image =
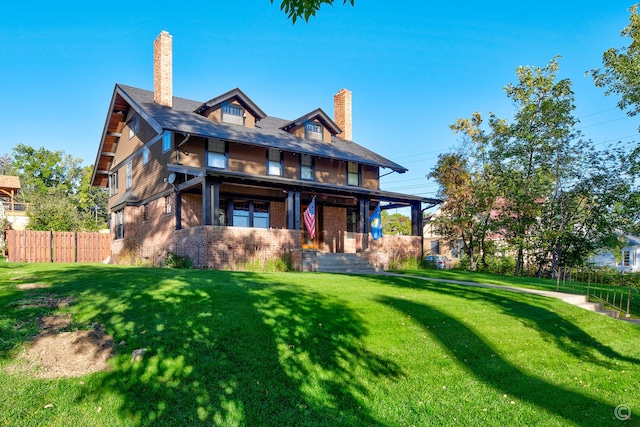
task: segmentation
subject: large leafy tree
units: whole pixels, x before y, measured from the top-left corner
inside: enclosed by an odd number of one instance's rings
[[[281,2],[280,9],[287,14],[287,18],[291,20],[294,25],[298,18],[303,18],[307,23],[311,17],[316,15],[317,11],[325,4],[333,6],[334,0],[282,0]],[[343,0],[343,4],[349,3],[353,6],[356,0]],[[269,0],[273,4],[275,0]]]
[[[21,196],[25,202],[30,203],[31,207],[28,211],[30,228],[37,230],[70,231],[81,230],[95,230],[105,226],[107,212],[107,196],[105,191],[91,186],[90,181],[92,166],[81,167],[82,160],[60,151],[52,151],[42,147],[37,149],[24,144],[18,144],[13,150],[13,158],[9,169],[20,177],[22,187]]]
[[[622,110],[626,110],[630,116],[634,116],[640,112],[640,17],[638,13],[638,4],[630,7],[630,22],[621,32],[621,37],[628,37],[631,41],[628,47],[618,49],[610,48],[603,53],[603,67],[588,72],[593,78],[596,86],[605,88],[605,95],[615,94],[621,96],[617,106]]]
[[[455,241],[463,241],[462,249],[469,260],[471,269],[476,270],[478,257],[486,268],[487,234],[490,230],[492,209],[495,201],[495,188],[490,176],[490,170],[487,166],[485,152],[487,145],[487,136],[481,128],[482,118],[480,113],[474,113],[471,118],[459,119],[450,126],[454,133],[461,134],[463,144],[458,152],[440,155],[434,170],[428,175],[440,185],[438,196],[445,200],[438,215],[434,221],[435,228],[451,246]]]
[[[535,267],[539,275],[550,266],[554,271],[559,264],[574,265],[582,263],[590,253],[611,239],[615,232],[629,226],[628,200],[634,194],[631,190],[632,176],[625,166],[622,153],[614,150],[597,151],[591,142],[583,140],[575,126],[573,93],[569,79],[557,79],[558,61],[554,57],[546,67],[518,67],[517,72],[518,81],[505,87],[506,94],[514,103],[516,111],[512,120],[499,119],[491,113],[486,131],[481,128],[482,118],[478,112],[468,119],[458,119],[451,129],[462,136],[462,144],[456,153],[443,155],[431,175],[440,185],[440,196],[446,199],[436,225],[448,240],[461,239],[473,270],[476,257],[482,262],[490,246],[487,242],[489,233],[500,236],[509,244],[516,259],[515,274],[523,274],[525,267]]]

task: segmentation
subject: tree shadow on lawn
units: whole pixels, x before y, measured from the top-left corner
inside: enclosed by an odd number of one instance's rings
[[[392,307],[422,324],[424,330],[437,340],[448,352],[450,357],[457,361],[459,365],[485,383],[494,387],[507,395],[532,404],[577,425],[587,426],[588,425],[599,426],[611,423],[614,412],[614,407],[589,397],[555,385],[529,375],[499,356],[499,352],[483,341],[475,331],[454,317],[434,307],[398,298],[380,297],[379,301]],[[436,320],[445,322],[447,327],[429,328]],[[514,423],[519,418],[514,414]],[[451,413],[451,418],[457,415]]]
[[[545,341],[555,344],[558,348],[582,360],[610,368],[615,369],[616,360],[640,365],[640,359],[624,355],[597,340],[574,323],[564,318],[552,309],[553,298],[532,294],[522,293],[494,288],[486,288],[455,284],[447,284],[420,279],[414,280],[402,278],[398,281],[385,280],[386,284],[405,286],[412,288],[419,288],[444,294],[455,296],[468,300],[478,300],[489,303],[500,309],[502,313],[507,314],[529,328],[538,332]],[[610,321],[612,334],[616,333],[615,324],[611,319],[602,318],[603,322]]]
[[[305,287],[277,282],[273,277],[251,273],[204,271],[155,270],[83,266],[42,273],[42,279],[55,284],[52,289],[61,294],[74,296],[77,302],[71,309],[78,316],[103,325],[116,343],[126,341],[125,345],[117,346],[113,372],[99,374],[92,392],[77,398],[99,401],[106,392],[121,396],[121,417],[127,425],[194,425],[381,425],[368,410],[366,381],[373,376],[395,378],[402,374],[396,364],[368,352],[362,345],[367,331],[363,323],[351,309]],[[148,351],[141,361],[131,362],[131,351],[144,347]]]

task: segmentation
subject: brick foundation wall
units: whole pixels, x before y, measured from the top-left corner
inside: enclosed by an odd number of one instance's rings
[[[246,263],[261,262],[280,259],[284,257],[289,257],[294,270],[299,270],[301,266],[301,232],[296,230],[272,229],[262,229],[238,227],[206,226],[200,226],[176,231],[172,240],[167,246],[175,253],[188,256],[193,260],[195,268],[231,269],[235,270],[244,269]]]

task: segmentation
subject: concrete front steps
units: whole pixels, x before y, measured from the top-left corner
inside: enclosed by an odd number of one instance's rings
[[[589,302],[587,296],[581,295],[570,295],[572,296],[560,297],[563,301],[587,310],[592,311],[614,318],[619,318],[619,311],[615,310],[611,310],[605,309],[603,304],[598,302]]]
[[[325,253],[317,251],[303,251],[303,271],[309,271],[339,273],[371,274],[379,271],[365,258],[356,253]]]

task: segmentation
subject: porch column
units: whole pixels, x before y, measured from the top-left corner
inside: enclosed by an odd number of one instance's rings
[[[181,218],[182,220],[181,209],[182,204],[181,197],[181,192],[177,190],[176,190],[174,194],[175,194],[175,221],[176,219],[175,229],[178,230],[182,229]]]
[[[212,225],[212,201],[213,197],[211,181],[205,178],[202,187],[202,198],[203,220],[203,225]]]
[[[359,213],[356,226],[359,233],[363,233],[365,234],[369,232],[369,226],[368,222],[369,214],[369,199],[363,198],[358,200],[359,204]]]
[[[212,221],[211,224],[215,226],[219,226],[223,224],[220,223],[220,199],[219,195],[220,187],[220,183],[218,180],[214,180],[211,184],[210,192]]]
[[[300,214],[301,206],[301,196],[300,191],[295,191],[294,194],[294,228],[292,229],[299,230],[301,227],[301,212]]]
[[[423,234],[422,229],[422,223],[421,206],[420,202],[411,202],[411,213],[412,235],[415,236],[420,236]]]
[[[294,207],[295,191],[289,190],[287,195],[286,204],[286,217],[287,229],[294,229],[295,219],[294,213],[295,211]]]

